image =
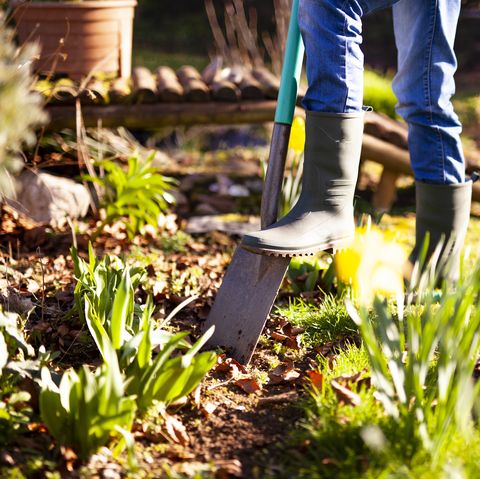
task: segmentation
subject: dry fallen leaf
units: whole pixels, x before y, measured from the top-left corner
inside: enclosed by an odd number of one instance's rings
[[[61,446],[60,450],[63,457],[65,461],[65,466],[66,468],[69,472],[73,472],[75,464],[78,458],[75,452],[70,448],[65,446]]]
[[[215,462],[217,469],[215,476],[216,479],[227,479],[231,477],[242,477],[243,475],[242,465],[240,461],[236,459],[230,460],[220,460]]]
[[[287,339],[288,339],[288,336],[284,334],[283,334],[273,331],[271,334],[271,336],[274,340],[282,343],[283,342]]]
[[[347,387],[342,385],[333,379],[330,384],[336,395],[339,402],[346,405],[357,406],[362,402],[360,396]]]
[[[254,393],[262,389],[261,385],[255,380],[251,378],[243,378],[235,381],[234,384],[240,388],[245,392],[249,394]]]
[[[188,444],[190,440],[185,427],[181,421],[177,417],[166,414],[164,415],[165,423],[165,428],[168,435],[171,440],[176,443],[180,444],[184,446]]]
[[[269,379],[270,379],[269,383],[273,385],[278,384],[285,382],[290,382],[296,380],[300,375],[300,373],[294,369],[294,365],[293,361],[288,361],[282,364],[281,364],[269,372]]]
[[[312,370],[308,371],[307,372],[307,373],[312,384],[317,390],[321,392],[323,389],[324,382],[324,378],[323,374],[318,371]]]
[[[218,357],[217,362],[213,369],[213,372],[222,373],[227,373],[230,378],[234,378],[239,376],[241,374],[246,374],[248,373],[247,369],[233,358],[225,357],[227,356],[223,354]]]
[[[201,406],[201,410],[203,414],[207,417],[210,415],[217,409],[218,405],[217,403],[211,402],[210,401],[205,403]]]

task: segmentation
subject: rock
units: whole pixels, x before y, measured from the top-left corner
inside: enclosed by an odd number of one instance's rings
[[[210,215],[216,215],[220,212],[219,211],[209,204],[205,203],[199,203],[195,208],[195,214],[203,216]]]
[[[87,213],[90,203],[90,195],[88,190],[82,185],[70,179],[53,175],[40,171],[34,172],[25,169],[17,178],[18,191],[16,200],[9,200],[10,205],[34,220],[43,223],[49,223],[55,226],[62,226],[66,221],[67,216],[73,219],[84,217]]]

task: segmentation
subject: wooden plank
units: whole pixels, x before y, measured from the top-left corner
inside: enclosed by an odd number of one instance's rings
[[[126,128],[149,129],[153,130],[167,126],[186,126],[202,124],[220,124],[220,125],[270,122],[274,120],[276,101],[263,101],[261,102],[236,102],[232,103],[222,102],[190,103],[160,103],[152,104],[93,106],[85,105],[82,109],[84,122],[87,127],[95,127],[100,119],[105,128],[111,128],[122,126]],[[64,128],[75,128],[76,115],[74,106],[47,105],[46,110],[49,114],[50,119],[47,129],[54,130]]]
[[[156,70],[156,76],[159,100],[165,102],[178,102],[183,101],[184,93],[183,87],[180,83],[174,70],[169,67],[161,66]]]
[[[182,67],[177,70],[177,76],[184,90],[186,100],[192,102],[207,102],[210,96],[210,90],[203,80],[200,74],[194,67],[188,65]]]
[[[145,67],[135,67],[133,71],[132,78],[133,85],[132,94],[134,103],[153,103],[157,101],[157,88],[156,81],[149,69]]]
[[[211,91],[212,97],[214,100],[219,101],[234,102],[240,100],[241,93],[237,86],[233,83],[227,80],[218,79],[213,81],[209,86]]]
[[[129,79],[125,78],[118,78],[113,80],[110,84],[108,95],[111,103],[125,103],[129,102],[131,98],[132,92]]]

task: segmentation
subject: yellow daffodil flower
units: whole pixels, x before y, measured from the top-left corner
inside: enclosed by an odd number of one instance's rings
[[[396,297],[404,292],[403,268],[407,258],[407,253],[404,247],[395,242],[393,237],[383,232],[378,228],[369,225],[357,229],[354,239],[346,249],[337,253],[335,260],[338,279],[345,284],[351,284],[353,292],[354,299],[361,304],[367,305],[371,304],[375,296],[390,297]]]
[[[305,145],[305,120],[301,117],[296,116],[293,120],[291,130],[289,144],[289,148],[293,149],[297,155],[303,152]]]

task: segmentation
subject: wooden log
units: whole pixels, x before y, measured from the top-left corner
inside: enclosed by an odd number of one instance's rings
[[[242,99],[247,100],[260,100],[266,98],[266,93],[263,88],[260,82],[256,79],[254,77],[251,72],[245,71],[242,79],[239,85],[240,91],[241,91]]]
[[[82,103],[84,104],[103,105],[108,103],[108,87],[107,83],[93,77],[87,84],[79,93],[79,97]]]
[[[110,84],[108,94],[110,99],[110,103],[116,104],[121,103],[128,103],[131,99],[132,91],[129,79],[120,77],[113,80]]]
[[[210,97],[210,91],[208,87],[201,78],[200,74],[193,66],[184,66],[177,70],[177,75],[180,82],[184,89],[185,95],[185,100],[193,102],[207,102]]]
[[[133,103],[153,103],[157,101],[157,87],[156,82],[150,70],[145,67],[135,67],[133,71],[132,78],[133,86],[132,93]]]
[[[112,105],[102,107],[86,105],[82,110],[83,119],[86,126],[96,126],[100,118],[105,128],[113,128],[119,126],[135,129],[146,129],[154,130],[167,126],[212,124],[229,125],[227,124],[261,123],[272,122],[275,114],[276,102],[272,101],[238,102],[233,103],[221,102],[195,103],[171,103]],[[45,108],[49,114],[49,123],[46,127],[47,129],[70,128],[75,127],[75,108],[71,106],[59,106],[49,105]],[[301,115],[301,109],[296,112]]]
[[[384,167],[376,190],[373,196],[372,203],[374,208],[377,213],[382,213],[390,211],[393,204],[396,198],[396,187],[397,181],[400,175],[396,172],[394,172]]]
[[[157,90],[160,101],[165,102],[178,102],[183,101],[184,95],[184,90],[175,73],[170,67],[163,66],[158,68],[156,72]]]
[[[219,79],[215,79],[210,86],[211,94],[213,99],[217,101],[221,101],[234,102],[240,100],[241,96],[240,90],[238,88],[235,84],[227,80]]]
[[[410,156],[408,151],[367,134],[364,134],[362,149],[362,158],[374,161],[381,164],[390,171],[411,176],[413,176],[413,171],[410,164]],[[473,192],[472,199],[475,201],[480,201],[480,182],[473,183]]]
[[[36,82],[33,89],[40,93],[44,99],[46,103],[53,104],[74,104],[78,92],[78,88],[72,79],[62,78],[55,82],[43,79]]]
[[[366,133],[391,143],[404,149],[408,149],[408,128],[405,123],[395,120],[382,113],[370,112],[365,113],[365,122],[364,131]]]
[[[277,99],[280,86],[280,80],[271,72],[264,68],[253,69],[252,73],[253,77],[261,84],[266,98],[271,99]]]

